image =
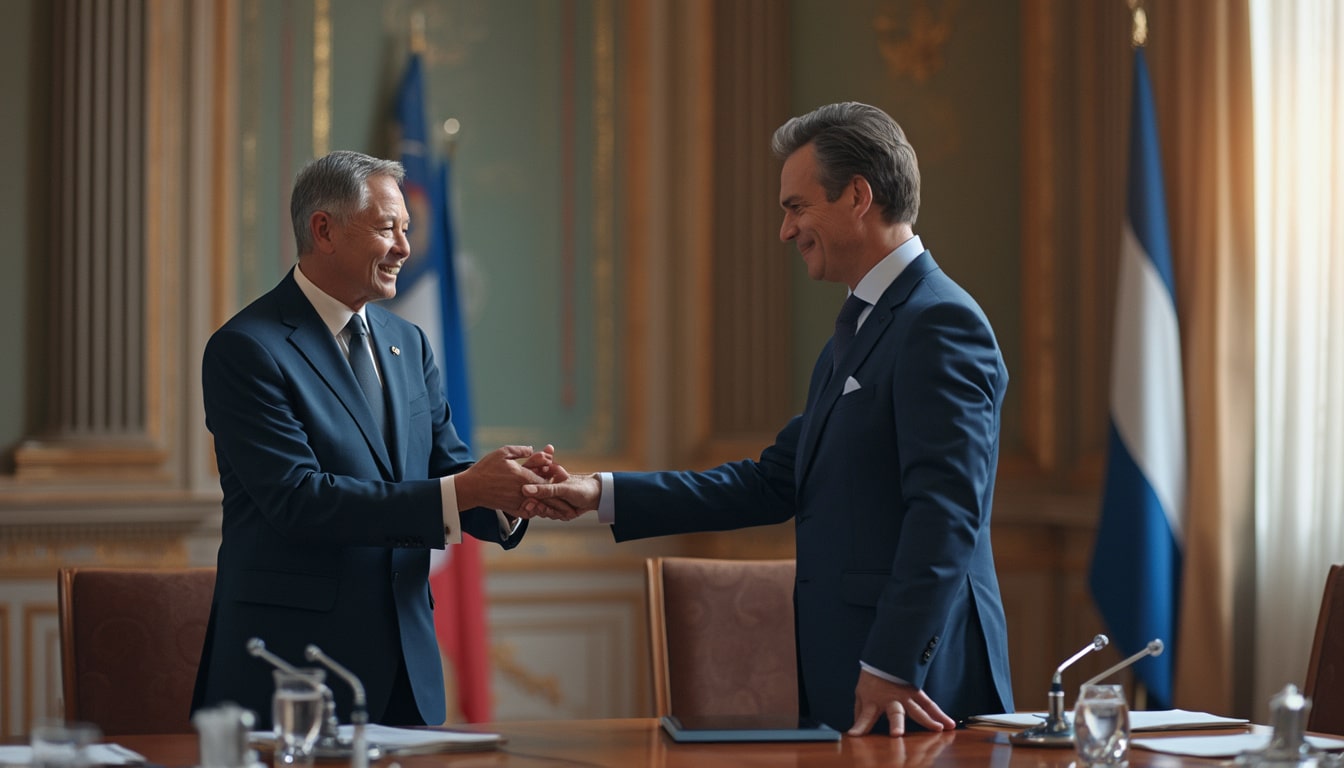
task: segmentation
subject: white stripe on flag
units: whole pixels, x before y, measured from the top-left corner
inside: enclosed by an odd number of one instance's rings
[[[1112,365],[1111,398],[1112,419],[1122,442],[1158,497],[1178,546],[1183,543],[1183,514],[1186,492],[1184,391],[1177,316],[1171,294],[1133,230],[1128,219],[1124,224],[1118,276],[1116,329]]]

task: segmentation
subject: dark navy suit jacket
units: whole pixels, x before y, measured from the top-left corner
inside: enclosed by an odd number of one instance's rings
[[[269,665],[245,652],[246,641],[255,635],[291,664],[306,665],[302,649],[313,642],[360,677],[366,688],[370,718],[377,723],[385,709],[398,663],[404,658],[420,713],[429,725],[445,720],[445,693],[428,583],[429,549],[445,547],[439,477],[463,471],[473,460],[453,428],[432,354],[422,330],[372,303],[365,310],[387,397],[389,436],[385,442],[341,348],[290,274],[275,288],[241,311],[212,336],[204,352],[202,381],[207,425],[213,434],[223,496],[222,533],[215,593],[193,700],[193,709],[231,700],[257,712],[260,728],[269,723],[273,682]],[[526,526],[503,541],[496,512],[480,508],[461,511],[463,530],[478,539],[516,546]],[[348,722],[351,696],[345,682],[329,678],[343,720]]]
[[[854,692],[862,661],[922,688],[952,719],[1013,710],[1005,621],[990,542],[991,505],[998,456],[1001,408],[1008,378],[993,332],[980,307],[924,253],[907,266],[874,306],[834,375],[830,342],[823,349],[812,374],[806,409],[786,426],[758,460],[728,464],[703,472],[616,473],[614,537],[620,540],[692,531],[723,530],[795,519],[797,553],[796,612],[802,710],[840,730],[854,723]],[[850,377],[859,388],[842,395]]]

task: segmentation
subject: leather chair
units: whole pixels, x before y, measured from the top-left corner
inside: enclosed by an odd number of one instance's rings
[[[189,718],[191,699],[211,605],[216,569],[148,569],[62,568],[59,574],[58,593],[65,720],[93,722],[108,736],[150,733],[195,733]]]
[[[1334,734],[1344,734],[1344,565],[1332,565],[1327,577],[1306,678],[1304,693],[1313,700],[1306,727],[1312,731]]]
[[[766,560],[746,561],[691,558],[651,558],[646,561],[646,579],[656,715],[798,714],[797,665],[793,599],[795,571],[794,560]]]

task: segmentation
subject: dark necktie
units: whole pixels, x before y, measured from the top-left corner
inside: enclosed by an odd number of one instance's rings
[[[356,378],[369,404],[379,431],[386,438],[386,407],[382,389],[373,364],[366,327],[362,317],[355,313],[345,327],[349,334],[349,351],[348,360]]]
[[[859,316],[868,303],[860,298],[855,294],[851,293],[845,301],[835,322],[835,329],[833,341],[833,371],[838,369],[856,334]]]

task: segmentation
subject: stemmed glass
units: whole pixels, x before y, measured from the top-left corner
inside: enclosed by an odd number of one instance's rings
[[[314,747],[321,729],[324,705],[323,696],[325,673],[322,669],[306,668],[293,671],[274,670],[275,691],[272,704],[272,720],[277,743],[274,762],[278,766],[305,766],[313,764]]]

